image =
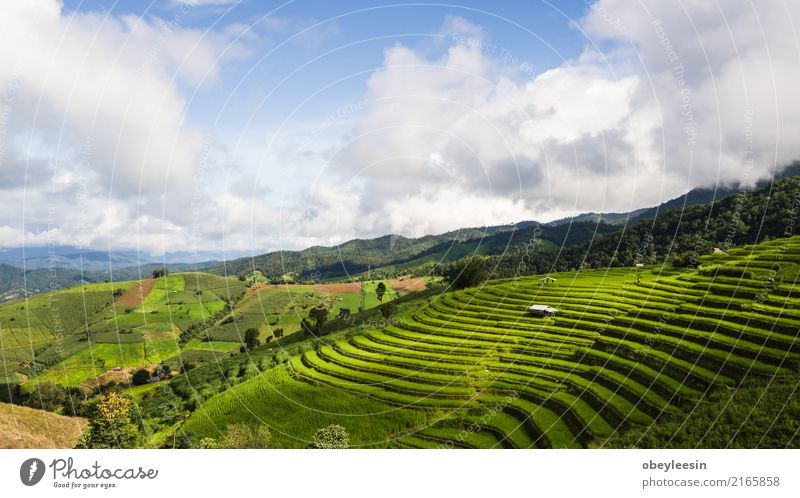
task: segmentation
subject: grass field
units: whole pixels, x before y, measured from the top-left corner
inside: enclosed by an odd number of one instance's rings
[[[73,448],[87,422],[84,418],[62,416],[49,412],[0,402],[0,448]]]

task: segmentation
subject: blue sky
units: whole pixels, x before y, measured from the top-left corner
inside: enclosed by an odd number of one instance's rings
[[[509,59],[527,63],[536,72],[559,66],[566,59],[577,57],[588,42],[570,22],[579,20],[588,9],[583,1],[559,2],[557,6],[544,2],[499,2],[469,1],[450,6],[435,2],[404,4],[387,1],[350,1],[297,0],[292,2],[247,0],[188,6],[175,2],[117,1],[64,1],[66,11],[109,13],[114,16],[152,16],[168,21],[180,16],[179,25],[207,31],[240,22],[261,38],[255,48],[258,52],[244,60],[227,63],[220,81],[202,90],[199,98],[189,105],[189,118],[204,122],[218,120],[223,128],[236,129],[258,104],[266,108],[255,119],[261,124],[280,122],[304,100],[322,87],[343,78],[316,99],[313,106],[304,106],[296,118],[310,120],[322,118],[338,108],[363,98],[366,82],[372,72],[380,68],[384,58],[384,49],[397,43],[441,53],[448,47],[447,34],[437,33],[448,16],[458,16],[485,28],[487,48]],[[282,84],[282,80],[299,69],[298,73]],[[268,92],[275,92],[271,98],[264,100]]]
[[[800,65],[793,26],[800,25],[796,4],[738,2],[679,4],[657,0],[600,0],[596,2],[472,1],[450,4],[301,0],[293,2],[209,0],[131,1],[32,0],[0,4],[0,246],[64,245],[139,250],[154,254],[170,251],[264,252],[395,233],[412,236],[528,220],[546,221],[586,211],[625,211],[658,204],[697,186],[752,184],[800,156],[800,98],[791,83],[800,79]]]

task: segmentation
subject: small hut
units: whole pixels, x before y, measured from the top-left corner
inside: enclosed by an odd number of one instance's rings
[[[533,305],[528,308],[530,313],[534,315],[546,317],[550,317],[554,315],[554,314],[559,311],[555,308],[548,305]]]
[[[557,279],[552,277],[551,277],[547,276],[549,277],[544,277],[539,279],[539,283],[542,284],[551,283],[555,283]]]

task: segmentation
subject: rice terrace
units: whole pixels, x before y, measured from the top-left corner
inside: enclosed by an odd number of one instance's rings
[[[800,270],[800,236],[764,237],[764,242],[719,247],[690,233],[673,241],[687,250],[667,262],[655,250],[660,238],[694,219],[724,219],[736,204],[763,205],[769,217],[782,215],[800,180],[789,178],[774,184],[769,198],[766,190],[660,215],[663,235],[639,237],[653,226],[650,219],[554,250],[555,244],[517,245],[515,249],[398,270],[393,260],[364,273],[315,281],[299,272],[277,273],[258,266],[230,276],[243,265],[235,260],[203,271],[170,273],[165,267],[138,281],[86,283],[0,305],[4,410],[17,404],[86,421],[111,396],[129,403],[130,444],[143,447],[309,447],[324,428],[335,427],[350,447],[393,448],[556,448],[697,446],[773,445],[793,429],[799,405],[795,388],[800,360],[800,299],[794,290]],[[514,244],[514,233],[556,239],[563,235],[538,226],[497,235]],[[608,259],[606,244],[620,246],[619,259]],[[552,271],[538,274],[530,254]],[[447,246],[475,244],[471,239],[444,242]],[[642,247],[643,239],[653,247],[637,253],[625,248]],[[519,262],[527,259],[529,274],[520,274]],[[86,446],[86,434],[68,443]]]

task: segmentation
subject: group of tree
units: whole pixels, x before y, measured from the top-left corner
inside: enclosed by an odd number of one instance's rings
[[[168,269],[164,267],[165,268],[158,268],[153,270],[152,275],[154,279],[164,277],[168,275]]]
[[[800,197],[800,177],[791,177],[773,183],[771,187],[753,191],[743,191],[710,204],[695,205],[680,209],[658,213],[656,217],[641,219],[624,227],[614,227],[613,231],[602,230],[591,240],[580,244],[566,245],[555,250],[533,250],[522,240],[515,241],[502,255],[472,257],[439,266],[435,271],[447,279],[453,289],[477,286],[489,278],[511,278],[520,276],[595,268],[633,266],[637,263],[652,264],[667,264],[684,267],[697,265],[699,256],[711,253],[714,247],[725,249],[733,246],[758,243],[771,238],[793,235]]]
[[[244,340],[244,345],[247,350],[252,350],[256,348],[260,345],[259,330],[255,328],[249,328],[245,331]]]
[[[462,259],[444,266],[440,271],[444,277],[449,283],[450,287],[455,290],[478,286],[487,280],[491,275],[488,263],[491,259],[484,257],[476,256]]]
[[[131,378],[132,384],[137,386],[146,384],[155,378],[160,380],[169,377],[171,368],[165,364],[158,365],[153,371],[146,368],[141,368],[134,372]]]
[[[330,314],[329,310],[323,306],[318,306],[310,309],[308,318],[303,318],[301,321],[301,328],[307,335],[317,337],[323,334],[324,326]]]
[[[111,392],[96,398],[88,426],[81,435],[76,445],[78,449],[117,449],[136,448],[139,442],[139,429],[131,420],[131,399],[115,392]]]

